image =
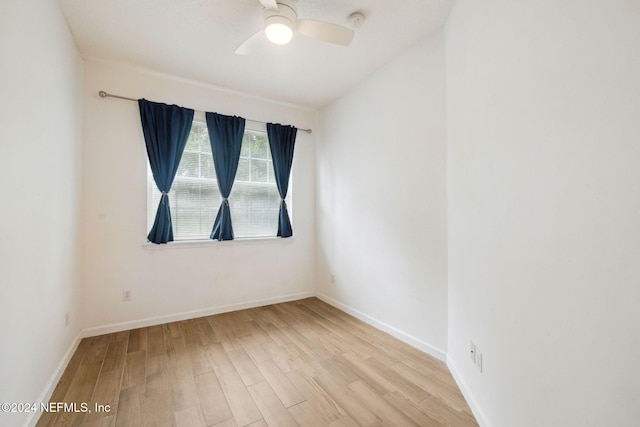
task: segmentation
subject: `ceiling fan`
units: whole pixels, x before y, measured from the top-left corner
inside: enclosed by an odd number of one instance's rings
[[[348,47],[355,35],[352,29],[328,22],[302,19],[297,18],[296,0],[257,0],[264,8],[264,28],[257,32],[238,47],[234,54],[245,55],[251,53],[262,40],[264,36],[274,44],[286,44],[290,42],[294,32],[322,41]],[[348,18],[356,26],[360,26],[365,18],[362,14],[355,12]]]

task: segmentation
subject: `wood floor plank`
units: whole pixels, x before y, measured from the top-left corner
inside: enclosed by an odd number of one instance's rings
[[[91,401],[100,372],[102,361],[97,361],[90,363],[80,365],[64,399],[65,402],[76,405],[79,411],[81,403],[85,403]],[[74,410],[59,413],[55,420],[54,425],[69,425],[80,424],[84,419],[86,413],[78,412]]]
[[[113,332],[115,333],[109,334],[111,338],[109,343],[118,342],[123,342],[127,343],[129,338],[130,331],[128,330],[124,330],[126,331]]]
[[[166,354],[159,354],[151,355],[147,354],[147,359],[145,373],[147,385],[154,379],[154,375],[159,375],[166,380],[166,375],[168,367],[168,358]],[[148,393],[153,390],[147,390]]]
[[[314,348],[314,354],[321,358],[332,358],[349,350],[349,347],[340,341],[329,333],[325,334],[320,334],[313,330],[301,328],[301,335],[310,341],[316,344]],[[296,330],[298,327],[294,327]]]
[[[419,407],[397,391],[393,391],[384,395],[383,398],[414,421],[418,425],[426,427],[439,427],[440,424],[419,408]]]
[[[299,320],[289,324],[302,332],[311,330],[321,335],[328,334],[332,332],[316,321],[318,316],[305,308],[304,303],[298,304],[293,304],[285,306],[292,316]]]
[[[399,360],[379,349],[370,343],[369,340],[353,334],[348,330],[343,327],[343,325],[334,323],[323,319],[323,325],[332,331],[335,336],[338,337],[339,341],[348,343],[349,347],[349,352],[357,354],[362,358],[366,358],[373,357],[386,365],[395,363]]]
[[[146,368],[146,351],[137,351],[133,352],[127,353],[125,362],[121,388],[124,389],[145,384]]]
[[[249,336],[257,343],[265,342],[271,340],[271,338],[265,330],[261,328],[256,320],[253,320],[246,323],[246,328],[247,326],[249,332]],[[248,336],[240,337],[241,343],[243,338],[245,338]]]
[[[168,367],[168,376],[174,410],[177,412],[196,406],[200,406],[193,373],[189,364],[179,364],[179,365]]]
[[[292,343],[292,340],[285,334],[283,332],[280,328],[274,327],[267,332],[270,338],[277,344],[281,346],[284,346],[288,344]]]
[[[439,425],[450,427],[474,427],[479,426],[472,416],[455,410],[438,399],[434,397],[431,397],[421,402],[419,406],[435,420],[441,424]]]
[[[301,394],[289,379],[278,367],[273,361],[267,360],[258,364],[258,368],[262,374],[283,404],[287,408],[302,402],[305,400],[304,396]]]
[[[179,323],[177,322],[170,322],[162,325],[164,333],[165,338],[176,338],[181,337],[181,333]]]
[[[423,358],[416,358],[409,356],[402,358],[401,363],[410,368],[414,371],[426,374],[430,379],[439,381],[438,383],[448,387],[453,390],[457,390],[458,387],[445,364],[440,361],[435,361]]]
[[[241,378],[236,372],[230,372],[218,376],[220,385],[224,392],[228,403],[235,420],[238,425],[243,426],[262,419],[262,415],[248,391]]]
[[[175,413],[176,423],[176,427],[207,427],[200,407],[196,406],[190,408],[179,411]]]
[[[249,392],[260,411],[265,421],[269,426],[288,427],[297,427],[298,425],[279,399],[276,394],[266,381],[264,381],[248,387]]]
[[[326,424],[321,417],[306,400],[302,402],[297,404],[286,408],[299,426],[325,426]]]
[[[193,371],[194,375],[198,375],[206,372],[213,371],[213,363],[209,357],[209,352],[208,345],[203,345],[199,342],[193,343],[188,344],[186,350],[189,355],[191,364]]]
[[[144,395],[145,385],[139,385],[120,390],[117,415],[115,423],[116,427],[139,427],[144,425]]]
[[[304,323],[304,319],[296,315],[293,303],[283,303],[279,304],[276,304],[269,306],[270,310],[280,319],[291,327]]]
[[[357,381],[360,377],[352,368],[345,363],[340,360],[336,358],[330,358],[326,359],[321,359],[316,362],[325,372],[332,374],[336,378],[340,380],[344,384],[348,384],[352,382]]]
[[[360,425],[349,416],[346,416],[328,425],[330,427],[359,427]]]
[[[207,372],[195,377],[196,388],[203,412],[204,419],[207,425],[217,424],[233,417],[232,413],[223,391],[216,376],[213,372]]]
[[[134,352],[142,351],[146,351],[147,337],[147,328],[140,328],[138,329],[134,329],[130,331],[129,336],[127,352],[129,353]]]
[[[264,381],[264,378],[260,371],[255,364],[247,354],[244,349],[240,349],[227,352],[228,355],[238,373],[246,386],[248,386]]]
[[[314,379],[325,392],[351,417],[361,425],[369,426],[380,425],[383,421],[378,417],[368,408],[358,400],[355,394],[344,385],[340,384],[335,378],[327,374],[315,377]]]
[[[238,427],[238,424],[236,423],[234,418],[230,418],[219,423],[213,425],[213,427]],[[253,425],[253,424],[254,423],[250,424]]]
[[[418,426],[418,424],[404,414],[378,394],[367,384],[363,380],[358,380],[348,385],[348,388],[353,391],[358,400],[364,404],[368,408],[378,417],[383,420],[386,424],[398,427],[405,426]]]
[[[242,348],[237,336],[235,336],[227,319],[221,315],[211,316],[208,319],[208,320],[211,327],[218,337],[225,351],[231,351],[236,350]]]
[[[315,344],[311,341],[305,337],[293,327],[287,326],[280,329],[281,333],[286,337],[287,342],[291,342],[295,344],[302,350],[306,353],[310,355],[314,353]]]
[[[92,397],[98,377],[99,376],[102,363],[100,360],[89,364],[81,364],[77,371],[66,395],[65,394],[64,402],[87,402]]]
[[[256,325],[268,335],[270,331],[276,330],[277,328],[268,318],[264,316],[263,316],[261,312],[260,314],[256,315],[253,321]],[[271,337],[268,338],[272,339]]]
[[[422,371],[437,372],[445,376],[453,387],[457,389],[457,386],[451,375],[447,366],[443,361],[438,360],[431,356],[424,353],[421,353],[407,344],[394,340],[390,340],[384,343],[385,347],[392,349],[399,355],[398,359],[408,366],[417,371]]]
[[[196,323],[193,319],[189,319],[179,323],[180,330],[186,346],[197,344],[200,345],[206,345],[205,337],[199,333],[196,327]]]
[[[412,402],[417,403],[429,397],[429,395],[426,391],[376,359],[372,357],[366,360],[365,363],[373,371],[377,373],[389,386],[389,391],[396,390],[409,398]]]
[[[73,380],[90,344],[90,338],[85,338],[80,341],[77,347],[53,392],[50,401],[53,402],[62,402],[69,389]],[[44,412],[38,421],[37,426],[40,427],[53,425],[53,424],[60,413],[54,412]]]
[[[213,368],[215,373],[220,376],[226,373],[236,373],[236,370],[227,353],[224,349],[223,344],[219,343],[215,343],[207,346],[207,357],[212,363]]]
[[[289,326],[285,316],[281,316],[275,310],[276,305],[271,305],[273,306],[268,306],[263,309],[261,313],[265,319],[266,319],[277,328],[281,329]]]
[[[291,351],[291,347],[277,345],[274,341],[262,343],[262,346],[272,359],[284,373],[290,372],[301,368],[304,364],[295,351]]]
[[[85,356],[81,364],[88,364],[98,362],[103,362],[107,353],[111,336],[107,334],[95,337],[92,339]]]
[[[169,366],[175,366],[181,364],[188,364],[190,360],[190,356],[188,352],[182,336],[178,336],[176,337],[167,337],[166,340],[167,351],[168,361]]]
[[[146,395],[143,404],[144,419],[145,425],[152,424],[150,425],[175,426],[176,423],[174,408],[173,409],[171,392],[167,389],[162,389],[160,390],[156,390],[153,395]]]
[[[346,416],[344,411],[318,384],[311,375],[307,375],[301,370],[288,373],[287,376],[297,389],[302,393],[306,400],[326,424],[336,421]]]
[[[145,399],[143,404],[145,425],[159,425],[175,426],[175,416],[172,401],[172,397],[169,382],[167,358],[166,354],[157,354],[152,356],[147,356],[146,383]]]
[[[412,383],[394,371],[372,358],[361,360],[356,356],[350,353],[346,353],[337,358],[350,367],[359,377],[363,379],[381,395],[394,390],[398,391],[415,403],[418,403],[430,396],[426,391]]]
[[[149,355],[164,354],[166,353],[166,346],[164,332],[164,328],[160,325],[155,325],[147,328],[147,352]]]
[[[347,427],[352,426],[377,426],[476,427],[477,423],[448,369],[446,364],[315,298],[301,300],[119,332],[81,340],[52,395],[52,402],[87,402],[93,411],[97,403],[111,411],[86,413],[66,412],[43,413],[36,426],[78,425],[88,427],[134,426],[139,427],[215,426],[222,427],[277,427],[290,425]]]
[[[87,421],[80,424],[80,427],[115,427],[116,415],[114,414],[102,418],[96,419],[92,421]]]
[[[226,318],[227,324],[235,338],[238,338],[250,335],[251,332],[249,327],[247,325],[252,319],[246,314],[249,313],[245,310],[241,310],[239,311],[234,311],[229,313],[225,313],[224,316]]]
[[[108,345],[108,347],[102,367],[102,372],[108,372],[113,370],[120,371],[124,368],[126,353],[127,355],[128,334],[113,337]]]
[[[340,323],[341,328],[347,330],[356,337],[377,349],[368,355],[377,359],[386,365],[392,364],[407,357],[406,353],[402,352],[402,346],[395,345],[396,342],[390,335],[382,331],[378,330],[354,318],[354,322],[344,321]],[[389,345],[392,341],[394,345]]]
[[[214,343],[220,342],[220,339],[212,328],[206,316],[200,318],[194,319],[195,327],[202,340],[202,343],[206,345]]]
[[[58,415],[59,414],[55,412],[45,411],[40,416],[36,424],[36,427],[47,427],[54,426],[54,423]],[[56,401],[60,401],[62,400],[58,400]]]
[[[268,337],[266,341],[258,338],[257,339],[250,335],[239,339],[242,347],[247,353],[254,363],[258,363],[267,360],[271,360],[270,356],[264,349],[261,344],[271,340]]]
[[[117,412],[118,408],[119,394],[122,377],[122,370],[111,370],[107,371],[101,371],[98,377],[94,391],[91,400],[87,402],[92,412],[85,415],[83,422],[85,423],[107,417]],[[96,411],[97,405],[103,405],[99,408],[105,408],[105,411]]]
[[[443,382],[436,377],[424,373],[416,371],[410,368],[403,363],[398,363],[389,368],[393,370],[405,378],[410,382],[417,384],[429,394],[446,403],[457,411],[471,414],[471,411],[464,398],[457,389],[452,388],[449,384]]]

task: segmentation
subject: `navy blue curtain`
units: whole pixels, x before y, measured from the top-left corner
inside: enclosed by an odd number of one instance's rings
[[[234,236],[228,200],[238,167],[245,124],[245,118],[230,116],[207,112],[206,119],[218,185],[222,200],[213,228],[210,238],[220,240],[233,240]]]
[[[168,194],[170,190],[182,156],[192,125],[194,110],[172,105],[152,102],[144,99],[138,99],[142,127],[149,161],[155,183],[162,194],[153,226],[147,236],[149,241],[155,243],[166,243],[173,240],[173,233]]]
[[[273,162],[276,182],[281,199],[279,215],[277,236],[284,237],[289,237],[293,235],[292,228],[285,200],[287,193],[289,180],[293,157],[297,128],[290,126],[268,123],[267,128],[268,139]]]

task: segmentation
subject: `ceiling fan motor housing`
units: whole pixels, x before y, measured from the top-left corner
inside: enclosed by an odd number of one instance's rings
[[[265,28],[271,24],[276,23],[282,24],[287,26],[294,30],[296,29],[297,14],[294,2],[280,0],[277,2],[278,10],[268,9],[264,9],[265,18],[264,20]]]

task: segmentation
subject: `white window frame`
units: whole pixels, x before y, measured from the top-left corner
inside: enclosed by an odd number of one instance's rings
[[[178,247],[183,248],[204,246],[208,245],[231,244],[262,243],[283,241],[292,242],[296,239],[293,237],[283,239],[275,235],[263,236],[255,236],[237,237],[233,240],[229,240],[220,242],[209,238],[210,229],[206,236],[202,236],[194,238],[179,238],[165,244],[158,245],[147,241],[142,245],[148,248],[161,249],[169,247]],[[151,197],[148,189],[150,184],[157,191],[149,166],[148,159],[146,159],[147,171],[147,189],[146,193],[147,203],[147,208],[145,225],[146,227],[144,235],[148,234],[151,224],[149,224],[149,216],[155,217],[158,206],[158,202]],[[290,219],[293,227],[294,222],[294,218],[292,198],[293,188],[293,170],[289,178],[289,184],[287,196],[285,199]],[[277,187],[275,183],[269,182],[264,183],[248,181],[239,181],[237,177],[234,181],[233,188],[229,198],[229,202],[232,208],[234,202],[233,195],[237,185],[243,185],[252,186],[261,185],[270,186],[272,185]],[[250,131],[264,133],[266,134],[266,124],[258,122],[246,121],[245,128],[245,132]],[[206,124],[205,114],[196,110],[193,121]],[[277,229],[278,216],[276,214],[273,219]],[[202,178],[185,178],[184,179],[204,179]],[[213,228],[213,219],[209,227]],[[216,206],[216,215],[219,208],[220,206]],[[176,176],[174,183],[176,179],[181,179]],[[248,157],[240,157],[243,159]],[[214,182],[218,181],[214,178]]]

